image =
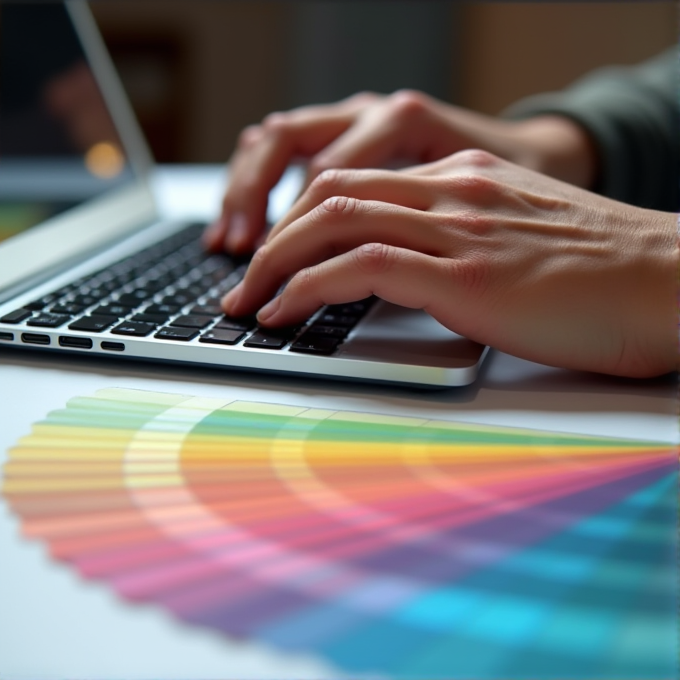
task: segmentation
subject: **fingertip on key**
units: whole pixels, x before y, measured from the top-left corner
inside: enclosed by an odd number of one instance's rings
[[[241,295],[242,288],[242,284],[240,283],[233,288],[222,298],[221,303],[221,307],[226,313],[231,314],[236,306],[238,302]]]
[[[257,320],[262,323],[274,321],[281,304],[281,296],[279,295],[263,307],[260,310],[257,314]]]

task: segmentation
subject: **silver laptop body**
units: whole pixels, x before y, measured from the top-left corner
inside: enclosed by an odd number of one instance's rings
[[[375,299],[324,308],[299,328],[279,333],[263,333],[249,320],[224,318],[219,309],[219,298],[238,281],[248,263],[202,252],[198,240],[202,226],[160,221],[148,180],[153,162],[88,8],[82,0],[70,0],[63,4],[4,3],[0,9],[0,244],[0,346],[210,365],[223,368],[282,372],[330,378],[384,381],[426,386],[458,386],[473,383],[487,349],[447,330],[423,311],[405,309]],[[21,31],[45,30],[47,43],[30,64],[20,46],[38,42]],[[76,103],[82,101],[87,113],[78,113]]]

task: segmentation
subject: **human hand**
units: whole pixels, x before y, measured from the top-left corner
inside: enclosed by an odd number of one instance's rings
[[[243,281],[224,298],[223,307],[231,316],[252,313],[266,303],[291,275],[285,290],[258,313],[261,322],[274,326],[293,324],[307,318],[322,305],[354,301],[373,295],[405,307],[424,309],[447,328],[478,342],[527,359],[556,366],[634,377],[656,376],[676,368],[677,319],[676,302],[678,251],[676,240],[677,216],[622,204],[518,166],[479,150],[461,152],[436,162],[396,172],[377,170],[330,170],[317,177],[255,255]]]
[[[322,171],[332,168],[376,168],[402,163],[428,163],[468,148],[480,148],[524,166],[584,187],[591,186],[597,171],[595,154],[587,134],[574,122],[558,116],[539,117],[522,121],[511,121],[494,118],[449,105],[418,92],[401,91],[388,96],[363,92],[335,104],[299,108],[286,113],[273,113],[259,125],[250,126],[243,131],[230,162],[230,181],[224,197],[221,216],[206,231],[204,242],[209,248],[240,253],[252,250],[264,232],[268,194],[292,160],[301,157],[308,159],[306,186]]]

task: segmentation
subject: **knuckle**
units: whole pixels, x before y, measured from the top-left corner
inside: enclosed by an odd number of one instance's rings
[[[454,154],[456,161],[461,165],[478,169],[490,167],[497,164],[499,160],[495,155],[482,149],[471,148],[469,149],[462,150]]]
[[[242,130],[238,138],[238,148],[250,148],[260,141],[263,135],[263,128],[259,125],[249,125]]]
[[[262,127],[269,133],[281,133],[286,131],[289,126],[289,115],[281,112],[274,112],[267,115],[262,122]]]
[[[441,180],[446,191],[451,193],[464,200],[483,203],[487,202],[500,195],[503,190],[502,185],[497,181],[485,175],[478,171],[465,172],[467,173],[442,178]]]
[[[323,169],[316,175],[309,188],[316,196],[328,196],[341,193],[341,189],[345,183],[347,172],[336,169],[330,168],[328,169]]]
[[[389,98],[389,106],[394,117],[399,120],[410,120],[421,117],[423,113],[427,111],[428,107],[428,99],[423,93],[413,90],[404,89],[394,92]]]
[[[488,259],[483,256],[479,253],[465,253],[455,259],[446,260],[446,266],[448,269],[448,274],[455,286],[462,287],[468,294],[480,295],[488,288],[491,272],[491,265]]]
[[[346,101],[354,103],[361,105],[369,105],[379,100],[381,97],[380,95],[374,92],[370,91],[362,91],[349,96]]]
[[[482,236],[491,232],[496,225],[496,220],[488,213],[484,211],[474,210],[459,210],[452,214],[443,216],[444,226],[450,231],[460,232],[477,236]]]
[[[381,274],[390,268],[394,261],[395,257],[393,249],[388,245],[380,243],[367,243],[360,246],[353,251],[353,255],[356,267],[362,272],[369,275]]]
[[[324,200],[319,206],[321,213],[330,213],[350,215],[356,212],[358,207],[358,203],[357,199],[340,195],[338,196],[333,196]]]

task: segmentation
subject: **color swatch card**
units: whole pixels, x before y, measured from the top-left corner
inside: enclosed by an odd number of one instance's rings
[[[24,536],[47,544],[51,555],[86,577],[107,585],[125,601],[157,606],[183,622],[285,651],[310,653],[352,677],[471,680],[668,680],[678,677],[678,581],[677,566],[678,458],[673,445],[351,412],[203,398],[109,388],[69,402],[63,410],[52,412],[9,452],[1,493],[19,519]]]

